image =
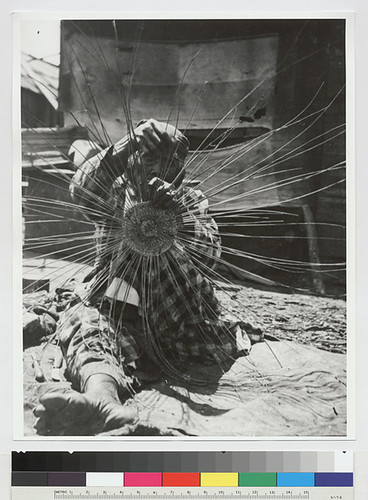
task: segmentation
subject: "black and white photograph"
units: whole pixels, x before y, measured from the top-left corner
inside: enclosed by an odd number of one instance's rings
[[[46,18],[19,14],[15,19],[17,39],[14,70],[19,106],[14,115],[14,141],[20,148],[14,159],[16,238],[22,248],[15,287],[19,290],[20,331],[15,331],[19,371],[15,396],[19,402],[17,437],[32,439],[84,437],[101,439],[142,437],[182,439],[352,438],[355,414],[350,410],[355,384],[348,383],[354,361],[350,346],[355,336],[347,315],[352,301],[352,183],[354,167],[349,112],[352,98],[349,72],[351,18],[342,16],[188,19],[182,18],[138,19],[86,16]]]

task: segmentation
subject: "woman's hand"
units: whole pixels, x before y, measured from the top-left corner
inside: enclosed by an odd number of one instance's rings
[[[160,208],[168,208],[173,205],[176,191],[173,184],[167,182],[157,177],[153,177],[149,182],[149,186],[151,194],[151,198],[154,205]]]
[[[169,149],[173,143],[167,131],[168,124],[151,119],[145,121],[135,128],[131,135],[131,139],[142,152],[153,157],[160,155],[164,151]]]

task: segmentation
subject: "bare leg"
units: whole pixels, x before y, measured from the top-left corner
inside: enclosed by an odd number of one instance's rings
[[[91,435],[111,431],[132,426],[137,418],[136,411],[133,406],[124,406],[119,397],[118,385],[115,379],[109,375],[101,374],[94,374],[87,379],[84,393],[72,391],[66,393],[58,392],[48,392],[40,398],[40,403],[33,412],[39,418],[35,426],[39,434],[54,435]]]

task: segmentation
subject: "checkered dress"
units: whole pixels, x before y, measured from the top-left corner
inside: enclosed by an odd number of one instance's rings
[[[114,268],[112,254],[108,251],[111,243],[109,222],[93,211],[87,212],[87,216],[95,222],[97,255],[95,271],[86,279],[90,280],[90,308],[98,308],[104,320],[104,328],[84,337],[84,342],[89,336],[91,344],[99,345],[99,351],[103,350],[104,336],[108,352],[114,351],[116,359],[123,365],[135,360],[144,354],[159,363],[164,369],[176,366],[183,368],[186,361],[193,358],[216,360],[220,362],[236,353],[235,333],[237,325],[220,320],[220,306],[210,282],[203,274],[203,270],[213,267],[221,252],[216,222],[207,214],[208,205],[202,193],[185,186],[180,193],[184,206],[190,205],[193,216],[194,238],[185,245],[178,241],[159,258],[159,265],[153,266],[148,281],[144,275],[144,266],[137,270],[127,261]],[[73,178],[72,191],[75,198],[81,193],[80,201],[86,206],[86,193],[93,189],[93,200],[88,200],[89,206],[96,206],[96,199],[101,198],[101,206],[108,207],[109,217],[117,209],[127,203],[129,189],[120,183],[112,185],[108,195],[105,188],[111,180],[101,168],[101,157],[92,161]],[[125,304],[114,303],[104,295],[107,287],[114,277],[122,277],[138,292],[140,299],[137,322],[126,319]]]

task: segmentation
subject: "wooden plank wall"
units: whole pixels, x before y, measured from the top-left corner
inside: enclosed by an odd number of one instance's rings
[[[273,168],[268,178],[263,178],[265,190],[250,198],[250,206],[282,204],[298,207],[307,202],[315,222],[345,224],[345,191],[343,183],[328,190],[318,191],[322,186],[345,179],[342,169],[325,176],[311,176],[308,181],[288,183],[293,175],[310,174],[344,160],[345,146],[343,136],[316,149],[316,137],[345,121],[345,98],[334,99],[344,83],[344,23],[340,20],[323,21],[314,20],[289,23],[273,23],[273,31],[257,35],[254,22],[252,36],[234,40],[194,40],[190,32],[177,34],[180,41],[174,42],[167,37],[166,41],[142,40],[138,47],[129,37],[120,36],[124,26],[119,28],[119,42],[99,31],[97,24],[86,32],[64,23],[62,35],[62,99],[66,124],[75,123],[70,111],[89,129],[91,137],[102,143],[108,143],[121,137],[126,131],[123,97],[130,87],[130,117],[133,123],[150,116],[163,120],[169,119],[183,129],[199,131],[214,127],[234,106],[234,111],[223,122],[224,127],[236,124],[239,118],[252,118],[256,110],[264,108],[266,113],[253,123],[246,121],[241,123],[242,127],[257,127],[262,131],[283,127],[269,139],[256,154],[249,154],[233,164],[233,172],[259,162],[262,155],[266,159],[264,165],[287,153],[291,157],[277,165],[277,179],[282,180],[284,185],[277,188],[269,188],[275,179]],[[321,260],[342,259],[345,253],[344,241],[323,240],[325,235],[335,237],[337,229],[319,226]],[[331,106],[315,120],[308,118],[289,128],[283,126],[302,112],[311,114],[333,102]],[[248,208],[245,199],[243,204],[228,203],[226,208]],[[250,97],[238,105],[234,105],[250,91]],[[314,196],[305,198],[305,193],[316,191]],[[188,65],[192,58],[202,47],[200,54]],[[186,77],[178,89],[184,71]],[[237,192],[226,192],[228,198]],[[245,191],[249,186],[237,187]]]

